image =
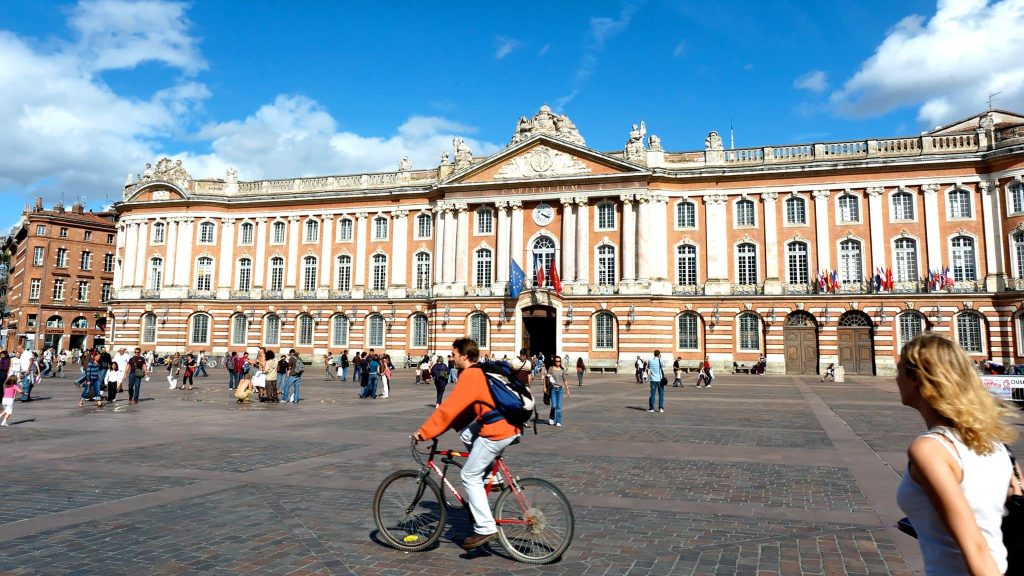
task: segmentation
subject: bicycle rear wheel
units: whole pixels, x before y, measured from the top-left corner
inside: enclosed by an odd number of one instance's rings
[[[516,487],[503,491],[496,502],[494,515],[497,523],[499,540],[512,557],[521,562],[533,564],[546,564],[559,560],[571,543],[574,532],[574,515],[569,501],[559,489],[548,481],[536,478],[526,478],[516,481]]]
[[[402,470],[389,475],[379,486],[374,497],[373,510],[376,525],[382,538],[388,545],[403,551],[421,551],[435,544],[439,539],[445,525],[446,511],[438,485],[429,477],[421,477],[420,472],[416,470]]]

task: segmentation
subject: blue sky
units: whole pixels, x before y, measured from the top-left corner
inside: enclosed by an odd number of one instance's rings
[[[601,150],[621,149],[631,124],[643,120],[668,150],[699,150],[708,131],[735,128],[736,147],[912,134],[983,110],[988,93],[1001,92],[995,106],[1024,112],[1024,0],[964,0],[880,2],[696,2],[657,0],[630,2],[477,3],[277,1],[129,2],[110,0],[53,3],[0,0],[0,112],[6,128],[0,132],[0,227],[14,224],[23,207],[40,194],[48,205],[63,197],[67,204],[84,196],[92,209],[117,200],[126,176],[165,155],[181,159],[193,177],[222,177],[228,166],[238,167],[240,179],[389,170],[406,154],[417,167],[435,166],[455,134],[465,137],[476,155],[491,153],[508,143],[519,115],[531,115],[544,103],[571,117],[591,147]]]

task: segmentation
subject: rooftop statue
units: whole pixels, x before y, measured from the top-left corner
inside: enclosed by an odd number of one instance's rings
[[[647,151],[643,143],[643,139],[646,134],[646,128],[645,123],[641,121],[639,127],[634,123],[629,133],[629,137],[624,150],[624,156],[626,160],[636,163],[646,165]]]
[[[565,115],[554,114],[547,105],[543,105],[532,119],[523,116],[518,119],[516,129],[509,145],[513,145],[526,140],[537,134],[545,134],[581,146],[585,145],[585,141],[572,121]]]
[[[722,140],[719,134],[715,131],[711,131],[706,138],[705,143],[705,150],[712,151],[719,151],[723,150]]]
[[[158,161],[155,167],[148,163],[146,165],[146,170],[139,179],[138,184],[156,180],[167,181],[181,185],[185,184],[193,178],[183,168],[181,159],[173,161],[169,157],[165,157]]]
[[[455,170],[458,171],[463,169],[471,165],[473,157],[472,152],[466,144],[463,139],[459,137],[455,137],[453,140],[453,144],[455,149]]]
[[[657,135],[652,134],[648,139],[649,143],[649,147],[650,151],[663,151],[660,139]]]
[[[399,164],[398,171],[407,171],[412,170],[412,163],[408,156],[403,156]]]

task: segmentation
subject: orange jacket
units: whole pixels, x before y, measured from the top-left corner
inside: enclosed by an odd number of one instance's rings
[[[417,431],[420,438],[424,440],[430,440],[440,435],[457,424],[466,426],[472,419],[478,419],[494,408],[494,403],[483,371],[475,366],[459,371],[458,379],[452,392]],[[489,424],[483,424],[480,435],[491,440],[502,440],[522,432],[503,418]]]

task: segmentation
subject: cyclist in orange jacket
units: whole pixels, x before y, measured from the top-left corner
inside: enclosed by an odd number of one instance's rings
[[[521,434],[522,430],[502,418],[490,423],[482,423],[481,418],[495,407],[484,373],[481,369],[472,369],[480,358],[478,344],[470,338],[461,338],[454,341],[452,347],[452,356],[458,371],[458,379],[452,392],[415,433],[414,438],[418,441],[432,440],[449,429],[461,429],[460,438],[466,445],[470,453],[461,471],[461,478],[467,499],[474,521],[474,533],[466,538],[461,545],[466,551],[477,548],[497,537],[497,528],[486,495],[484,476],[499,453]]]

